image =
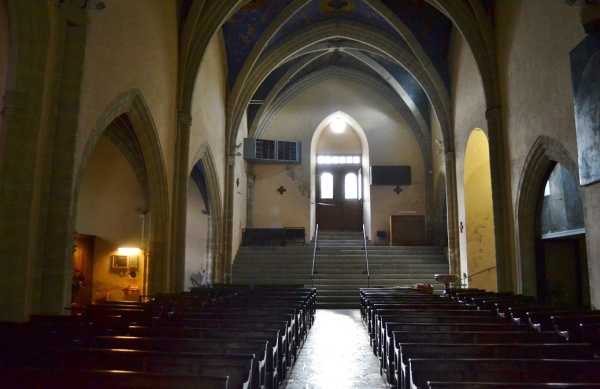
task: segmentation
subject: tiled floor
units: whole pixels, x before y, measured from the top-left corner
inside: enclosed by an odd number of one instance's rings
[[[300,351],[297,360],[283,385],[284,389],[377,389],[388,388],[379,372],[379,364],[369,345],[368,335],[360,317],[360,310],[317,310],[314,325],[310,330],[306,341]]]

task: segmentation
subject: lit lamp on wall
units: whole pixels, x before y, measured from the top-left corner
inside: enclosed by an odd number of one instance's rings
[[[336,117],[330,124],[331,129],[334,133],[339,134],[344,133],[346,127],[346,123],[342,118],[338,117]]]

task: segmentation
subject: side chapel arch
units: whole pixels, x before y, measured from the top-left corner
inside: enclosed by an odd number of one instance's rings
[[[536,276],[535,265],[536,257],[534,244],[535,240],[535,228],[536,206],[541,188],[545,183],[549,169],[558,163],[564,166],[579,185],[579,178],[577,165],[571,157],[565,147],[558,140],[545,136],[540,136],[534,144],[525,162],[517,191],[516,212],[516,242],[517,260],[516,258],[518,292],[527,295],[536,295]],[[583,201],[585,204],[584,192],[580,192]]]
[[[166,174],[159,140],[153,120],[141,93],[138,89],[131,89],[118,96],[114,101],[101,115],[90,136],[83,152],[74,187],[74,198],[78,198],[78,192],[81,185],[87,162],[98,140],[111,123],[124,114],[132,124],[133,138],[121,137],[117,140],[122,143],[121,148],[136,174],[146,201],[146,245],[145,249],[148,266],[148,293],[165,292],[170,290],[171,280],[167,275],[172,274],[172,265],[169,261],[166,248],[168,237],[167,227],[168,221],[168,198]],[[75,215],[71,223],[74,227]]]

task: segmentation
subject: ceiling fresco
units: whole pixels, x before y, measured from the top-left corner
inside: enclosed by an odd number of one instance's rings
[[[447,91],[449,86],[448,56],[452,23],[446,16],[424,0],[311,0],[299,8],[293,0],[254,0],[245,5],[222,26],[229,69],[229,86],[233,89],[248,58],[259,39],[266,39],[265,50],[275,47],[285,39],[306,29],[331,19],[343,20],[364,26],[370,31],[380,31],[402,50],[411,50],[402,36],[398,25],[408,28],[420,45],[419,49],[433,65]],[[391,76],[399,84],[429,126],[429,99],[420,84],[402,64],[374,52],[378,50],[360,50],[361,54],[357,55],[344,48],[350,41],[336,37],[330,41],[313,43],[328,43],[341,49],[334,51],[300,55],[292,58],[272,71],[262,82],[261,86],[254,92],[248,117],[250,126],[261,102],[267,97],[288,71],[310,55],[315,57],[292,77],[286,80],[286,85],[280,92],[312,73],[328,67],[352,69],[385,80]],[[278,21],[286,14],[291,15],[284,23]],[[271,27],[271,23],[281,23],[277,29]],[[368,43],[376,49],[377,41]],[[373,63],[380,69],[375,70]]]

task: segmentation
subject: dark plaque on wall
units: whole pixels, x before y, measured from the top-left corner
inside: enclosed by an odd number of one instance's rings
[[[574,96],[574,102],[577,142],[580,185],[588,185],[600,180],[600,58],[600,35],[589,35],[574,49],[570,52],[571,68]]]
[[[411,166],[371,166],[371,185],[378,186],[403,186],[411,184]]]

